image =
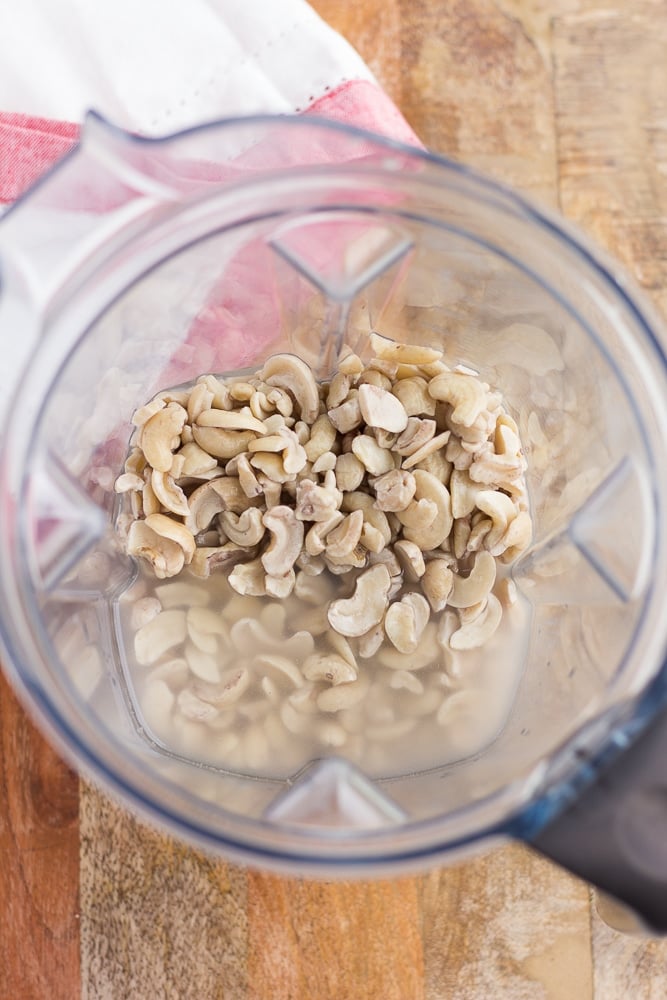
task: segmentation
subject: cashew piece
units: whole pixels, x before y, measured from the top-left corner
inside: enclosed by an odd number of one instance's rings
[[[246,451],[250,442],[256,438],[255,432],[248,430],[229,430],[225,428],[210,426],[202,426],[194,423],[192,430],[195,442],[206,452],[219,459],[228,460]]]
[[[411,469],[430,455],[436,453],[445,446],[449,439],[451,433],[449,430],[432,437],[403,460],[402,467],[405,469]]]
[[[483,411],[486,405],[487,395],[485,383],[481,382],[477,377],[457,372],[447,372],[436,376],[429,382],[428,392],[435,400],[449,403],[452,407],[451,421],[464,427],[470,427]]]
[[[173,461],[173,451],[180,446],[180,435],[187,420],[187,412],[179,403],[172,402],[152,415],[143,425],[141,431],[141,447],[150,466],[160,472],[169,472]]]
[[[150,563],[156,576],[160,579],[164,579],[177,575],[183,567],[185,562],[185,554],[181,545],[160,535],[147,525],[145,521],[134,521],[130,526],[127,538],[127,551],[130,556],[135,556],[143,559]]]
[[[442,351],[418,345],[402,344],[373,332],[370,335],[370,345],[377,358],[397,364],[411,364],[418,365],[427,364],[439,361],[442,357]]]
[[[353,596],[348,599],[342,599],[332,602],[328,609],[327,616],[331,627],[341,634],[347,636],[359,636],[367,632],[381,621],[385,611],[391,580],[386,566],[378,564],[361,573],[356,582]]]
[[[502,606],[493,593],[489,593],[485,610],[473,621],[464,625],[452,634],[449,641],[452,650],[467,650],[477,648],[485,644],[497,630],[502,617]]]
[[[357,510],[348,515],[326,535],[326,552],[329,557],[341,558],[350,554],[359,543],[364,523],[364,514],[363,510]]]
[[[297,356],[289,354],[279,354],[271,357],[265,362],[259,377],[272,386],[289,391],[296,401],[299,408],[301,419],[309,424],[313,424],[319,413],[319,394],[317,385],[310,367]]]
[[[435,518],[427,525],[416,525],[412,527],[404,527],[403,535],[406,540],[415,542],[424,551],[435,549],[448,538],[453,522],[451,507],[450,494],[446,487],[431,474],[422,470],[415,470],[413,474],[416,482],[416,490],[415,497],[417,501],[428,500],[435,504],[437,509]]]
[[[196,576],[203,579],[207,579],[213,571],[233,566],[240,562],[249,561],[256,555],[256,549],[247,549],[232,542],[228,542],[220,546],[203,546],[197,547],[190,564],[190,571]]]
[[[165,609],[177,607],[206,606],[210,603],[210,594],[204,586],[176,581],[155,587],[155,594]]]
[[[358,428],[362,424],[362,419],[357,390],[352,390],[350,396],[345,402],[334,408],[328,411],[328,416],[331,423],[336,430],[342,434],[345,434]]]
[[[384,622],[385,633],[397,650],[406,654],[414,652],[417,648],[430,616],[430,609],[427,601],[422,595],[415,593],[408,593],[398,602],[392,603],[387,610]]]
[[[402,432],[407,426],[408,416],[399,398],[381,387],[367,383],[359,385],[359,405],[363,419],[368,426],[382,429],[388,432]]]
[[[352,452],[364,466],[369,473],[374,476],[380,476],[395,468],[394,457],[390,451],[380,446],[374,438],[366,434],[360,434],[352,441]]]
[[[426,569],[422,551],[414,542],[403,539],[394,544],[393,548],[402,569],[406,581],[410,583],[415,583],[423,577]]]
[[[147,666],[157,662],[167,651],[184,642],[187,633],[186,614],[183,610],[173,610],[163,611],[137,631],[134,638],[134,652],[138,663],[143,666]]]
[[[221,512],[217,518],[229,540],[239,545],[251,547],[259,543],[263,537],[265,532],[261,510],[250,506],[238,516],[229,510]]]
[[[266,427],[263,421],[259,420],[249,411],[247,412],[212,408],[202,412],[195,422],[199,428],[220,428],[235,431],[253,431],[260,435],[266,434]]]
[[[156,513],[148,516],[145,520],[147,527],[163,538],[169,539],[179,545],[183,551],[185,564],[189,564],[194,556],[195,548],[195,539],[189,530],[182,524],[164,514]]]
[[[219,681],[212,683],[198,679],[193,682],[191,686],[192,691],[196,697],[218,708],[222,708],[237,702],[250,685],[250,672],[244,667],[230,669],[222,674]]]
[[[156,497],[166,510],[181,516],[187,517],[190,511],[187,499],[182,489],[177,484],[171,474],[158,471],[154,469],[151,474],[151,486]],[[175,456],[173,462],[174,466],[179,456]]]
[[[373,487],[376,495],[375,506],[380,510],[393,512],[404,511],[413,498],[416,490],[416,482],[412,474],[400,469],[393,469],[376,479]]]
[[[427,419],[421,419],[413,416],[408,418],[408,423],[402,434],[397,438],[395,451],[403,457],[407,457],[415,453],[431,440],[433,439],[436,429],[436,424],[435,420]]]
[[[428,393],[426,378],[416,376],[412,376],[397,381],[393,386],[392,391],[402,403],[408,417],[434,417],[436,404],[434,399]]]
[[[474,564],[468,577],[462,577],[457,574],[453,575],[452,589],[446,601],[451,607],[460,608],[467,608],[484,600],[489,593],[495,582],[496,574],[496,563],[494,558],[488,551],[479,551],[476,556]]]
[[[421,584],[423,592],[429,602],[433,611],[437,613],[445,608],[453,583],[453,573],[445,559],[434,559],[426,564],[425,570]]]
[[[279,576],[266,574],[264,584],[267,595],[279,599],[283,600],[291,594],[294,588],[296,577],[294,569],[290,568],[286,573]]]
[[[314,653],[305,660],[302,668],[305,678],[310,681],[325,681],[333,685],[337,685],[355,681],[357,677],[357,669],[336,653]]]
[[[248,498],[241,487],[239,479],[235,477],[224,476],[205,483],[195,489],[189,498],[190,513],[185,521],[186,527],[195,535],[207,529],[216,515],[228,510],[240,515],[250,506],[257,506],[259,502],[258,498],[252,499]]]
[[[288,573],[292,568],[301,551],[304,535],[303,523],[299,520],[292,508],[282,505],[273,508],[264,514],[262,520],[264,525],[270,532],[272,537],[268,547],[262,555],[261,560],[267,574],[274,577],[281,577]]]
[[[505,494],[498,491],[480,490],[476,498],[476,505],[479,510],[487,514],[493,520],[493,526],[486,537],[485,546],[494,556],[501,553],[493,551],[503,537],[509,525],[516,517],[518,512],[511,498]],[[506,546],[502,545],[503,551]]]
[[[180,476],[197,478],[198,475],[209,472],[216,468],[218,463],[216,459],[201,448],[194,441],[188,444],[184,444],[175,457],[182,457],[184,460]]]
[[[337,434],[336,429],[333,425],[327,414],[323,414],[317,417],[310,430],[310,434],[308,439],[303,446],[308,460],[314,463],[326,452],[330,451],[336,439]]]
[[[363,677],[350,682],[337,684],[319,693],[316,700],[317,706],[322,712],[335,713],[350,708],[360,702],[367,693],[369,685],[367,678]]]

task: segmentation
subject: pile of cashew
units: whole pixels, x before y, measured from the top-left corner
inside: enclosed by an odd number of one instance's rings
[[[493,592],[498,562],[511,563],[529,543],[532,529],[525,484],[526,465],[516,424],[504,409],[501,396],[467,367],[448,368],[439,349],[397,343],[373,333],[369,335],[372,357],[365,362],[353,352],[343,356],[332,379],[318,384],[307,364],[292,354],[273,355],[254,376],[221,379],[205,374],[190,388],[164,391],[134,413],[135,430],[125,468],[114,487],[128,502],[119,520],[129,554],[146,561],[160,580],[176,576],[185,569],[201,579],[222,570],[238,594],[284,599],[293,594],[305,602],[324,601],[331,630],[355,640],[369,657],[387,641],[392,651],[405,656],[415,653],[432,616],[455,608],[460,622],[448,640],[452,650],[481,647],[497,629],[503,611]]]

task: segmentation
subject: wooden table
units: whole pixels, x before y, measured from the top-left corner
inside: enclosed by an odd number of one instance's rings
[[[36,733],[0,679],[0,1000],[149,1000],[183,998],[241,1000],[623,1000],[663,1000],[667,995],[667,942],[638,941],[612,932],[598,919],[587,887],[519,847],[505,847],[464,865],[418,877],[376,883],[322,884],[261,875],[208,859],[143,826],[101,794],[77,780]],[[423,141],[557,206],[617,255],[667,314],[667,2],[663,0],[355,0],[316,0],[315,7],[358,48]]]

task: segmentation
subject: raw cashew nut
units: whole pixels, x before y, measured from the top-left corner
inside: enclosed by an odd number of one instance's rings
[[[367,693],[369,685],[367,679],[363,677],[357,680],[333,686],[319,693],[316,700],[317,707],[322,711],[332,713],[345,710],[359,703]]]
[[[364,514],[363,510],[357,510],[348,515],[326,535],[326,552],[329,557],[342,558],[350,554],[355,549],[359,542],[364,524]]]
[[[256,433],[249,430],[231,430],[219,427],[203,426],[194,423],[192,430],[194,441],[205,451],[218,459],[228,460],[246,451],[250,442],[256,438]]]
[[[296,494],[296,517],[301,521],[313,521],[317,522],[328,521],[341,504],[337,492],[319,485],[309,479],[303,479],[297,483]]]
[[[398,454],[404,457],[412,455],[433,439],[436,429],[436,421],[429,419],[421,419],[415,416],[411,416],[404,431],[398,438],[396,442],[396,450]]]
[[[197,547],[190,565],[190,570],[195,576],[205,579],[209,577],[211,572],[233,566],[240,562],[252,560],[257,552],[256,548],[248,549],[232,542],[228,542],[220,546],[205,546]]]
[[[152,415],[143,425],[141,431],[140,443],[148,464],[154,469],[160,472],[169,472],[173,461],[173,453],[180,445],[180,435],[187,420],[187,411],[177,403],[172,402]]]
[[[385,611],[391,580],[386,566],[378,564],[362,572],[357,579],[353,596],[348,599],[340,599],[331,603],[328,609],[327,616],[331,627],[341,634],[349,637],[362,635],[381,622]]]
[[[370,338],[371,347],[378,358],[398,364],[422,365],[437,362],[442,358],[442,351],[418,345],[401,344],[375,333],[371,333]]]
[[[487,396],[485,383],[481,382],[477,377],[457,372],[447,372],[436,376],[430,382],[428,386],[428,392],[435,400],[449,403],[452,407],[451,421],[465,427],[470,427],[485,409]]]
[[[183,551],[185,564],[190,564],[195,551],[195,539],[189,530],[181,523],[161,513],[156,513],[148,516],[145,520],[147,527],[163,538],[169,539],[179,545]]]
[[[399,562],[406,581],[410,583],[415,583],[423,577],[426,569],[422,551],[414,542],[403,539],[393,544],[394,552]]]
[[[238,516],[229,510],[219,513],[219,522],[229,540],[239,545],[251,547],[259,543],[264,535],[265,529],[261,511],[253,507],[249,507]]]
[[[454,650],[467,650],[477,648],[485,644],[497,630],[502,617],[502,606],[494,594],[489,593],[485,610],[471,622],[464,625],[452,634],[449,641],[450,647]]]
[[[201,474],[210,472],[217,467],[217,463],[216,459],[201,448],[194,441],[183,446],[175,457],[182,457],[184,460],[181,471],[181,475],[185,477],[192,477],[196,478]]]
[[[326,452],[330,451],[336,439],[337,432],[327,414],[323,414],[317,417],[310,430],[310,434],[309,438],[303,446],[308,460],[314,463]]]
[[[394,458],[390,451],[380,446],[374,438],[366,434],[360,434],[352,441],[352,452],[364,466],[369,473],[374,476],[379,476],[395,468]]]
[[[382,429],[389,432],[402,432],[406,427],[408,420],[408,416],[398,397],[380,387],[366,383],[359,385],[359,405],[363,419],[368,426]]]
[[[426,564],[425,571],[422,577],[421,587],[434,612],[440,612],[445,608],[453,583],[453,573],[446,559],[434,559]]]
[[[307,680],[314,681],[323,681],[333,685],[337,685],[357,680],[357,669],[336,653],[314,653],[305,660],[302,667],[303,673]]]
[[[453,522],[450,495],[446,487],[431,474],[422,470],[415,470],[413,474],[416,482],[416,490],[415,497],[417,501],[428,500],[435,504],[437,509],[435,518],[428,524],[405,527],[403,533],[405,539],[414,542],[424,551],[436,549],[448,538]]]
[[[296,577],[294,569],[290,568],[286,573],[279,576],[266,574],[264,582],[266,594],[277,599],[284,600],[291,594],[294,589]]]
[[[160,579],[164,579],[177,575],[183,567],[185,562],[185,555],[184,550],[180,544],[157,533],[144,521],[133,521],[129,529],[127,539],[127,551],[130,556],[135,556],[143,559],[150,563],[156,576]]]
[[[266,360],[259,377],[272,386],[289,391],[297,403],[302,420],[309,424],[313,424],[319,414],[319,394],[317,385],[310,367],[297,356],[289,354],[277,354]]]
[[[450,437],[451,431],[445,431],[431,438],[419,447],[403,460],[402,467],[409,470],[431,455],[441,450],[447,443]]]
[[[399,469],[392,469],[375,480],[374,487],[376,496],[375,505],[380,510],[393,512],[405,510],[413,498],[416,490],[416,482],[412,473]]]
[[[396,649],[405,654],[413,653],[417,648],[430,616],[430,609],[427,601],[422,595],[415,593],[408,593],[398,602],[391,604],[387,610],[384,622],[385,632]]]
[[[143,666],[150,665],[157,662],[166,652],[184,642],[187,634],[186,613],[181,610],[173,609],[163,611],[137,631],[134,640],[134,652],[138,663]]]
[[[436,404],[434,399],[428,394],[427,381],[423,377],[413,376],[397,381],[393,387],[392,391],[402,403],[408,417],[434,417]]]
[[[254,417],[248,408],[249,412],[211,408],[203,411],[196,420],[196,425],[201,428],[220,428],[235,431],[253,431],[260,435],[266,434],[266,427],[264,422]]]
[[[455,519],[463,518],[472,513],[477,504],[477,496],[483,490],[478,483],[473,482],[466,470],[455,468],[451,474],[449,487],[451,495],[452,513]]]
[[[198,698],[218,708],[226,707],[238,701],[248,688],[251,680],[249,670],[244,667],[237,667],[222,673],[219,681],[214,683],[196,679],[191,686],[192,692]]]
[[[240,515],[244,512],[249,505],[258,506],[258,499],[250,500],[243,491],[238,478],[226,476],[205,483],[195,489],[189,498],[189,504],[190,512],[185,521],[185,526],[195,535],[207,529],[216,515],[228,510]]]
[[[281,577],[288,573],[292,568],[301,551],[304,535],[303,523],[298,519],[293,509],[284,505],[279,505],[266,512],[263,516],[263,523],[272,535],[269,545],[262,555],[261,560],[267,574],[274,577]]]
[[[328,413],[329,419],[334,428],[342,434],[346,434],[360,426],[362,419],[357,390],[352,390],[348,399],[337,407],[329,410]]]
[[[479,551],[476,556],[473,567],[468,577],[462,577],[457,574],[453,575],[452,589],[446,601],[451,607],[460,608],[467,608],[484,600],[489,593],[495,582],[496,574],[496,561],[488,551]]]
[[[501,553],[494,550],[501,541],[509,525],[516,517],[518,512],[511,498],[505,494],[498,491],[482,490],[477,494],[476,505],[479,510],[485,513],[491,518],[493,525],[485,539],[485,548],[494,556]],[[501,552],[505,549],[506,545],[501,543]]]

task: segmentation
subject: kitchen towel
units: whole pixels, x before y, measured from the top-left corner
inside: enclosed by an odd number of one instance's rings
[[[53,6],[45,0],[22,0],[21,4],[4,5],[0,17],[0,204],[11,202],[76,142],[85,112],[92,108],[120,127],[148,136],[164,135],[208,120],[254,113],[311,113],[366,128],[413,144],[419,141],[358,54],[302,0],[168,0],[105,0],[91,5],[87,0],[68,0]]]

